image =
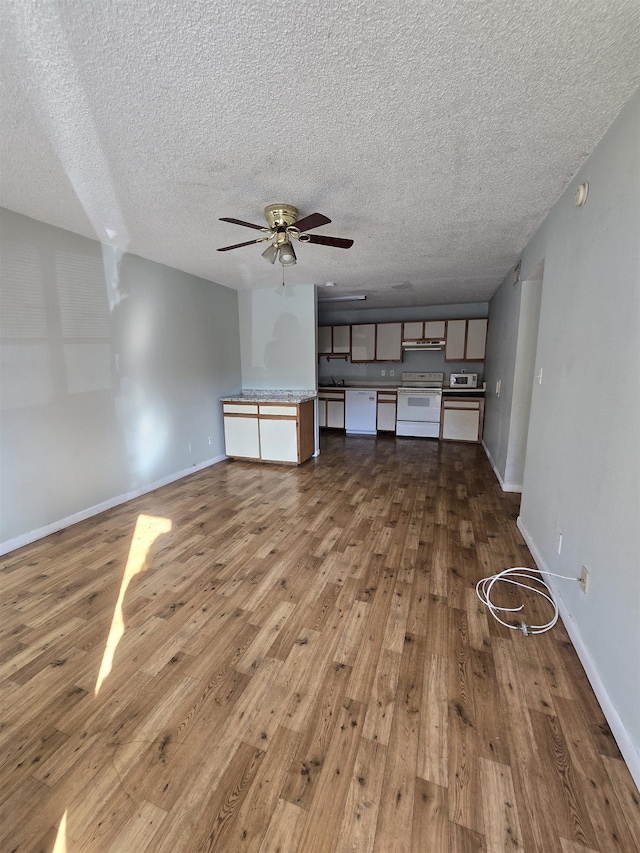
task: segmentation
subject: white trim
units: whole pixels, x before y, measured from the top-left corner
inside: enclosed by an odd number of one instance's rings
[[[510,483],[505,483],[483,439],[482,444],[488,459],[499,482],[503,491],[508,492],[513,492],[522,493],[522,484]]]
[[[53,533],[124,503],[184,477],[225,460],[227,456],[223,454],[197,464],[189,468],[169,475],[143,487],[112,498],[59,520],[6,541],[0,544],[0,555],[3,555],[47,536]]]
[[[552,577],[544,579],[551,587],[563,622],[593,690],[629,770],[636,784],[640,789],[640,752],[629,735],[613,703],[603,682],[596,665],[574,619],[563,600],[560,592]],[[520,515],[516,525],[522,534],[538,568],[543,571],[549,571]]]

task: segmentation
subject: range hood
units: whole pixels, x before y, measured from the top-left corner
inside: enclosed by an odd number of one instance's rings
[[[402,342],[402,349],[409,351],[418,350],[425,351],[435,351],[444,349],[445,345],[445,339],[423,339],[421,340],[408,340]]]

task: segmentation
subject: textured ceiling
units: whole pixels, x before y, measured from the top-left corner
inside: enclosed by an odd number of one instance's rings
[[[215,248],[255,238],[258,232],[218,221],[223,215],[263,224],[262,210],[270,201],[294,204],[303,216],[318,210],[333,220],[314,233],[353,238],[350,251],[314,245],[297,246],[298,265],[286,269],[288,283],[337,282],[334,293],[367,292],[362,307],[483,301],[489,299],[528,240],[640,81],[640,4],[635,0],[406,0],[401,4],[335,0],[292,5],[263,0],[82,2],[63,0],[6,0],[2,5],[2,165],[0,203],[5,207],[237,289],[277,285],[282,269],[261,259],[261,244],[219,254]]]

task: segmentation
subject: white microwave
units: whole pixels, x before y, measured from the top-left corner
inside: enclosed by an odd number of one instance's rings
[[[450,388],[477,388],[478,382],[478,374],[470,373],[452,374],[450,376]]]

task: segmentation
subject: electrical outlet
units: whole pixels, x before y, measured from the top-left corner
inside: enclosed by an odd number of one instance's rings
[[[389,373],[390,377],[394,377],[395,373],[395,371],[394,370],[390,370]]]
[[[501,379],[500,379],[496,381],[496,388],[495,393],[497,397],[500,397],[501,389]]]
[[[214,438],[213,436],[209,436],[208,439],[208,443],[210,446],[213,445]]]
[[[556,539],[557,554],[559,555],[561,554],[562,546],[562,542],[563,536],[562,532],[558,530],[557,532]]]
[[[384,376],[386,375],[386,371],[387,370],[383,369],[381,371],[381,376],[385,377]]]
[[[589,573],[586,567],[582,566],[580,578],[580,587],[583,593],[586,594],[588,593],[589,583]]]

